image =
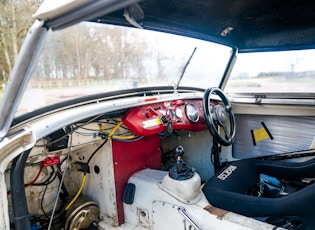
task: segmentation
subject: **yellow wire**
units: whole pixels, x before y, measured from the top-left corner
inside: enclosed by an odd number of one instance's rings
[[[82,177],[82,179],[80,187],[76,194],[70,202],[65,208],[66,211],[70,208],[79,196],[83,189],[85,182],[86,178],[86,174],[83,174]],[[118,127],[122,125],[123,124],[121,121],[112,129],[107,138],[108,140],[111,139],[113,135],[118,128]]]
[[[65,210],[67,211],[73,204],[79,196],[80,194],[83,189],[85,183],[86,177],[86,176],[84,173],[82,176],[82,179],[80,187],[76,194],[69,204],[66,206]]]

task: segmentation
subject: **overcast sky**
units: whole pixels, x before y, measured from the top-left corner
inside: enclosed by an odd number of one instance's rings
[[[239,54],[236,63],[235,67],[234,74],[238,73],[247,72],[250,76],[254,76],[261,72],[291,71],[291,64],[295,64],[294,71],[315,71],[315,66],[314,62],[315,58],[315,50],[303,50],[301,51],[275,52],[271,53],[267,52],[261,53],[251,53]]]

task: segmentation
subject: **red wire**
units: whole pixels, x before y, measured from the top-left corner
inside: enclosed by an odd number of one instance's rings
[[[43,168],[43,165],[41,165],[40,169],[34,180],[29,183],[23,186],[26,187],[24,188],[31,186],[36,182],[39,177],[41,172],[42,172]]]
[[[40,175],[44,167],[42,166],[44,165],[41,165],[40,169],[36,176],[34,180],[29,183],[24,185],[25,188],[31,186],[36,182]],[[11,191],[9,191],[8,190],[7,195],[10,195],[11,193]]]

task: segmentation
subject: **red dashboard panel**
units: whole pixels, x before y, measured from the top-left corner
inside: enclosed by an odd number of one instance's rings
[[[136,107],[129,110],[127,114],[123,117],[122,121],[134,134],[142,136],[148,136],[153,135],[158,133],[169,132],[173,130],[177,130],[200,131],[208,128],[204,120],[203,104],[201,99],[196,99],[194,100],[179,100],[163,102],[154,104]]]

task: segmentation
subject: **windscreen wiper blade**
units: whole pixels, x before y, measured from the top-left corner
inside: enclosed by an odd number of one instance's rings
[[[183,68],[180,76],[178,80],[177,84],[174,84],[174,91],[176,91],[182,79],[189,64],[197,48],[198,47],[195,47],[192,53],[186,63]]]

